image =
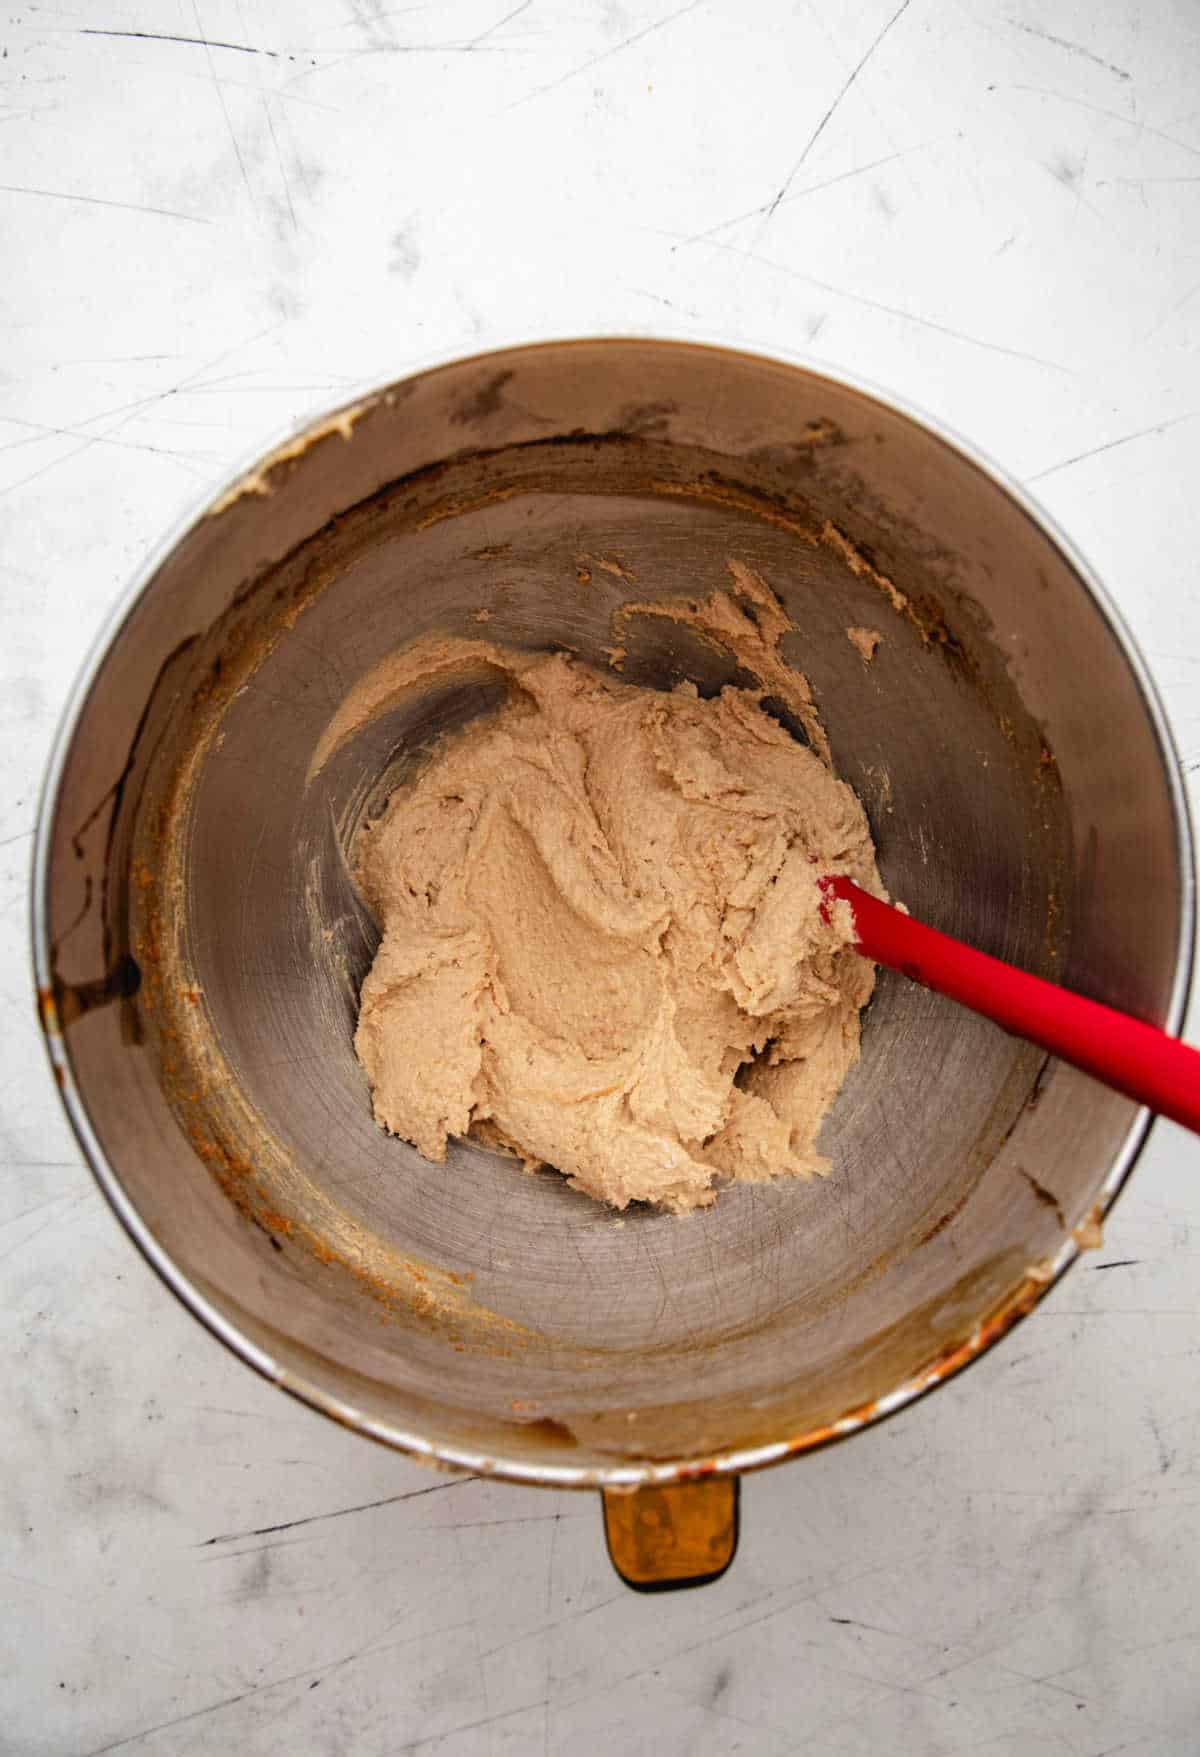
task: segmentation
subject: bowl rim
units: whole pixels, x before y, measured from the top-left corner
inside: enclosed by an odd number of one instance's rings
[[[53,739],[38,801],[32,863],[30,926],[35,983],[40,997],[53,989],[48,918],[51,847],[62,781],[86,702],[111,649],[163,564],[192,529],[248,491],[266,468],[334,429],[349,436],[351,424],[407,381],[519,354],[567,351],[580,345],[653,346],[797,371],[872,401],[956,452],[996,486],[1059,551],[1094,602],[1134,679],[1152,727],[1172,809],[1180,887],[1177,955],[1164,1028],[1177,1036],[1185,1015],[1192,977],[1196,923],[1196,880],[1193,830],[1180,758],[1154,678],[1120,610],[1081,551],[1025,486],[951,425],[858,374],[799,353],[732,346],[718,339],[649,331],[506,341],[471,354],[447,353],[407,366],[398,378],[290,425],[275,441],[200,495],[175,520],[140,565],[100,625],[68,694]],[[838,1441],[903,1409],[968,1367],[1035,1307],[1089,1243],[1077,1226],[1049,1261],[1035,1266],[999,1309],[980,1320],[970,1338],[868,1404],[848,1411],[828,1425],[783,1438],[702,1457],[616,1461],[598,1466],[541,1463],[439,1440],[375,1417],[282,1363],[240,1329],[184,1272],[154,1236],[97,1139],[53,1007],[38,1003],[39,1024],[63,1109],[94,1178],[125,1231],[163,1283],[210,1333],[262,1376],[321,1413],[418,1461],[448,1469],[552,1488],[634,1489],[715,1475],[743,1474]],[[1155,1119],[1144,1106],[1136,1112],[1096,1194],[1090,1218],[1101,1222],[1129,1178]]]

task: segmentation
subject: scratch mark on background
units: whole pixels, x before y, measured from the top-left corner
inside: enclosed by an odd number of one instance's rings
[[[377,15],[375,22],[378,27],[393,19],[431,10],[430,3],[424,3],[389,9],[382,11],[377,3],[373,9]],[[338,34],[344,32],[361,31],[364,25],[364,20],[360,14],[362,8],[351,0],[350,12],[351,16],[343,22],[328,25],[330,34]],[[367,19],[366,23],[369,29],[371,21]]]
[[[354,1649],[332,1661],[320,1662],[296,1673],[264,1681],[234,1695],[129,1734],[87,1753],[85,1757],[102,1757],[167,1730],[193,1722],[270,1691],[315,1678],[309,1685],[310,1689],[338,1670],[360,1658],[390,1651],[424,1641],[435,1635],[447,1635],[472,1625],[460,1622],[441,1629],[424,1631],[390,1642],[376,1641]]]
[[[85,27],[77,30],[75,34],[99,37],[155,41],[217,49],[251,55],[263,55],[273,58],[279,58],[279,52],[243,44],[204,38],[135,30],[116,30]]]
[[[1200,182],[1200,174],[1183,176],[1116,177],[1096,180],[1098,186],[1114,186],[1121,185],[1142,188],[1155,185],[1176,185]]]
[[[244,1701],[266,1689],[272,1688],[271,1684],[263,1684],[182,1715],[137,1731],[87,1753],[87,1757],[104,1757],[108,1754],[172,1728],[179,1727]],[[293,1680],[285,1679],[277,1681],[280,1685]]]
[[[1155,128],[1135,117],[1128,116],[1074,97],[1051,90],[1022,84],[1014,84],[1006,88],[1014,91],[1049,98],[1115,121],[1142,134],[1146,134],[1170,144],[1194,157],[1200,157],[1200,148]],[[996,86],[988,89],[1001,89]]]
[[[33,1243],[65,1217],[65,1210],[63,1214],[56,1213],[49,1216],[41,1223],[0,1254],[0,1265]],[[81,1192],[74,1195],[54,1198],[52,1202],[40,1206],[51,1206],[55,1203],[65,1203],[68,1209],[76,1207],[84,1201],[88,1192]]]
[[[305,1517],[243,1532],[220,1534],[202,1542],[198,1547],[203,1548],[253,1537],[266,1536],[308,1525],[338,1518],[461,1487],[478,1480],[474,1477],[460,1477],[455,1479],[370,1502]]]
[[[267,95],[262,96],[262,105],[276,158],[281,180],[283,187],[293,230],[298,232],[300,228],[295,209],[289,180],[280,149]]]
[[[545,1634],[558,1631],[567,1625],[587,1619],[619,1603],[627,1604],[628,1588],[620,1592],[579,1610],[561,1613],[545,1624],[525,1631],[481,1652],[478,1659],[482,1662],[525,1642]]]
[[[1180,1307],[1131,1308],[1125,1307],[1109,1309],[1099,1308],[1055,1308],[1044,1306],[1043,1323],[1059,1318],[1078,1319],[1105,1317],[1119,1318],[1123,1321],[1132,1316],[1163,1318],[1185,1318],[1191,1321],[1200,1315],[1200,1310]]]
[[[192,223],[208,225],[214,223],[211,219],[174,210],[36,187],[17,186],[0,184],[0,191],[39,198],[62,200],[172,218]]]
[[[470,40],[466,47],[475,48],[484,41],[529,9],[533,0],[522,0],[520,4]]]
[[[627,37],[612,47],[597,54],[548,83],[536,88],[505,108],[512,109],[519,107],[562,86],[570,80],[588,71],[668,26],[697,8],[703,0],[689,0],[688,4]]]
[[[408,43],[381,43],[334,54],[333,57],[293,75],[283,83],[288,89],[301,81],[325,75],[348,62],[379,55],[444,55],[471,54],[503,56],[523,52],[505,45],[480,42],[463,41],[458,42]],[[329,56],[329,50],[318,48],[310,53]],[[273,95],[285,96],[281,90]]]
[[[31,1215],[65,1202],[81,1200],[80,1196],[67,1193],[47,1198],[0,1221],[0,1230],[17,1224]],[[62,1169],[75,1169],[64,1162]],[[26,1236],[32,1239],[37,1233],[32,1233]]]
[[[1086,151],[1082,160],[1077,163],[1064,153],[1058,153],[1043,166],[1056,183],[1068,193],[1078,204],[1103,222],[1103,218],[1098,209],[1081,194],[1079,186],[1086,170],[1087,156]]]
[[[561,1514],[556,1512],[553,1516],[554,1522],[552,1526],[547,1569],[544,1615],[549,1618],[552,1600],[556,1552],[558,1539]]]
[[[211,80],[219,102],[246,191],[253,202],[253,194],[244,160],[228,109],[212,53],[212,46],[204,36],[197,0],[192,0],[192,9],[200,39],[205,48]]]
[[[1171,322],[1178,313],[1200,290],[1200,282],[1185,291],[1151,327],[1140,339],[1138,346],[1143,347]]]
[[[761,204],[694,234],[671,247],[673,251],[707,239],[742,222],[772,213],[778,205],[791,203],[858,177],[897,161],[924,148],[914,147],[892,153],[863,165],[858,166],[789,194]]]
[[[316,1536],[249,1545],[243,1549],[217,1551],[211,1556],[205,1556],[198,1558],[201,1562],[209,1564],[216,1563],[223,1565],[245,1557],[264,1557],[276,1551],[292,1547],[298,1547],[320,1541]]]
[[[923,1648],[933,1653],[940,1651],[938,1644],[927,1639],[919,1639],[903,1631],[849,1617],[829,1615],[829,1621],[835,1625],[860,1629],[903,1642],[914,1649]]]
[[[759,253],[714,239],[709,239],[710,247],[753,262],[840,298],[962,342],[1010,358],[1018,359],[1042,368],[1070,376],[1071,368],[1057,362],[981,338],[847,289],[830,284],[791,268]]]
[[[784,182],[767,208],[766,217],[769,221],[788,193],[793,182],[811,151],[861,73],[910,4],[912,0],[902,0],[901,4],[884,25],[849,75],[812,133]]]
[[[456,1532],[475,1530],[505,1528],[525,1523],[547,1524],[553,1521],[557,1523],[568,1522],[591,1522],[594,1516],[590,1513],[564,1514],[560,1512],[528,1515],[520,1515],[497,1519],[468,1521],[455,1521],[453,1527],[446,1527]]]
[[[117,439],[101,435],[87,435],[81,427],[66,427],[34,422],[12,416],[0,415],[0,426],[7,425],[28,429],[27,437],[0,445],[0,454],[16,449],[41,443],[48,437],[83,438],[91,442],[160,456],[182,463],[215,461],[218,453],[187,453],[149,443]]]
[[[116,444],[121,443],[110,440],[107,432],[81,438],[81,443],[61,456],[50,461],[0,488],[0,499],[75,458],[94,445],[103,443]],[[135,408],[135,413],[159,399],[153,397],[142,400]],[[131,416],[114,424],[114,429],[121,427],[135,417]],[[138,449],[154,450],[147,447]]]
[[[55,1585],[32,1578],[0,1570],[0,1578],[11,1581],[22,1586],[28,1586],[60,1596],[65,1594],[70,1589],[63,1585]]]
[[[1098,56],[1082,46],[1026,23],[1010,20],[1009,22],[1012,28],[1059,47],[1071,54],[1081,57],[1110,72],[1126,82],[1132,77],[1128,71]]]
[[[342,107],[278,88],[272,88],[267,95],[274,101],[287,104],[296,104],[340,116],[346,113]],[[262,95],[262,87],[239,81],[226,78],[222,83],[225,90],[249,91],[257,95]],[[183,78],[200,79],[202,75],[194,74],[183,74]]]
[[[1026,478],[1028,482],[1040,481],[1078,463],[1149,436],[1160,434],[1180,424],[1196,418],[1200,411],[1193,411],[1117,438],[1061,461]]]
[[[282,328],[287,319],[283,319],[243,341],[233,344],[202,364],[175,384],[132,402],[97,414],[78,424],[82,428],[113,415],[123,416],[102,432],[82,438],[81,443],[70,451],[0,489],[1,498],[69,462],[113,433],[121,430],[144,411],[166,401],[195,385],[203,376],[243,349],[254,345]]]
[[[89,356],[73,357],[56,360],[55,367],[86,366],[159,362],[177,357],[166,353],[148,353],[150,354]]]
[[[645,298],[676,311],[696,321],[700,321],[700,313],[693,308],[685,306],[648,289],[637,287],[630,287],[630,291],[637,296]]]
[[[1158,1424],[1152,1412],[1148,1410],[1146,1418],[1155,1446],[1158,1464],[1159,1474],[1166,1474],[1170,1471],[1173,1461],[1173,1454],[1164,1440]]]
[[[523,1713],[532,1713],[538,1710],[548,1711],[550,1698],[546,1696],[529,1702],[519,1702],[512,1706],[498,1709],[472,1721],[455,1723],[442,1732],[423,1737],[402,1747],[402,1757],[412,1757],[433,1747],[441,1747],[449,1740],[471,1732],[478,1732],[497,1723]],[[542,1757],[546,1757],[546,1750],[544,1746]]]

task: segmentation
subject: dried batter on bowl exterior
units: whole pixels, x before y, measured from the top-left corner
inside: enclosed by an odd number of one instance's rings
[[[762,707],[763,690],[729,687],[708,701],[687,683],[668,693],[636,687],[561,654],[524,655],[480,642],[440,640],[407,649],[402,672],[413,682],[464,663],[504,672],[509,688],[501,708],[446,740],[359,839],[358,878],[384,936],[362,990],[355,1048],[370,1079],[377,1122],[440,1161],[449,1138],[474,1130],[618,1209],[642,1200],[681,1214],[714,1201],[713,1180],[823,1175],[829,1167],[813,1146],[822,1118],[859,1051],[859,1012],[873,990],[874,967],[849,949],[850,917],[844,904],[824,918],[817,875],[842,872],[882,896],[867,819],[855,794]],[[766,587],[744,568],[732,567],[734,588],[691,607],[696,624],[735,649],[739,620],[768,672],[786,619]],[[806,683],[793,672],[799,698],[815,717]],[[645,613],[684,616],[681,609],[648,604]],[[768,606],[779,624],[762,634]]]

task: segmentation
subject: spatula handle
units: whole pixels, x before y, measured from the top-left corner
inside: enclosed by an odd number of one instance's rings
[[[968,1007],[1195,1132],[1200,1133],[1200,1053],[1160,1029],[1022,971],[923,924],[874,897],[843,875],[821,880],[822,888],[851,904],[859,950],[867,956]]]

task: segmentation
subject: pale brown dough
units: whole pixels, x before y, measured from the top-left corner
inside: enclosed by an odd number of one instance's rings
[[[847,638],[859,653],[865,665],[870,665],[883,638],[879,631],[859,626],[851,626],[846,629]]]
[[[355,1048],[370,1079],[377,1122],[442,1161],[449,1137],[473,1133],[562,1172],[575,1187],[618,1209],[638,1199],[681,1213],[713,1201],[713,1180],[825,1175],[829,1164],[814,1148],[820,1123],[859,1051],[859,1012],[873,989],[874,967],[851,950],[847,906],[823,915],[817,875],[843,871],[882,896],[867,819],[855,794],[762,707],[763,691],[730,687],[706,701],[687,683],[670,694],[636,687],[561,655],[523,655],[478,642],[430,639],[398,655],[389,674],[368,679],[325,743],[332,749],[362,713],[431,677],[483,667],[508,678],[508,697],[498,711],[448,738],[360,838],[357,876],[384,935],[362,991]],[[774,650],[788,621],[750,570],[731,567],[735,590],[692,606],[698,626],[757,641],[776,697],[784,664]],[[825,742],[806,682],[792,671],[792,692]],[[761,632],[768,600],[780,622],[766,643]],[[675,614],[661,605],[637,607],[647,614]]]

